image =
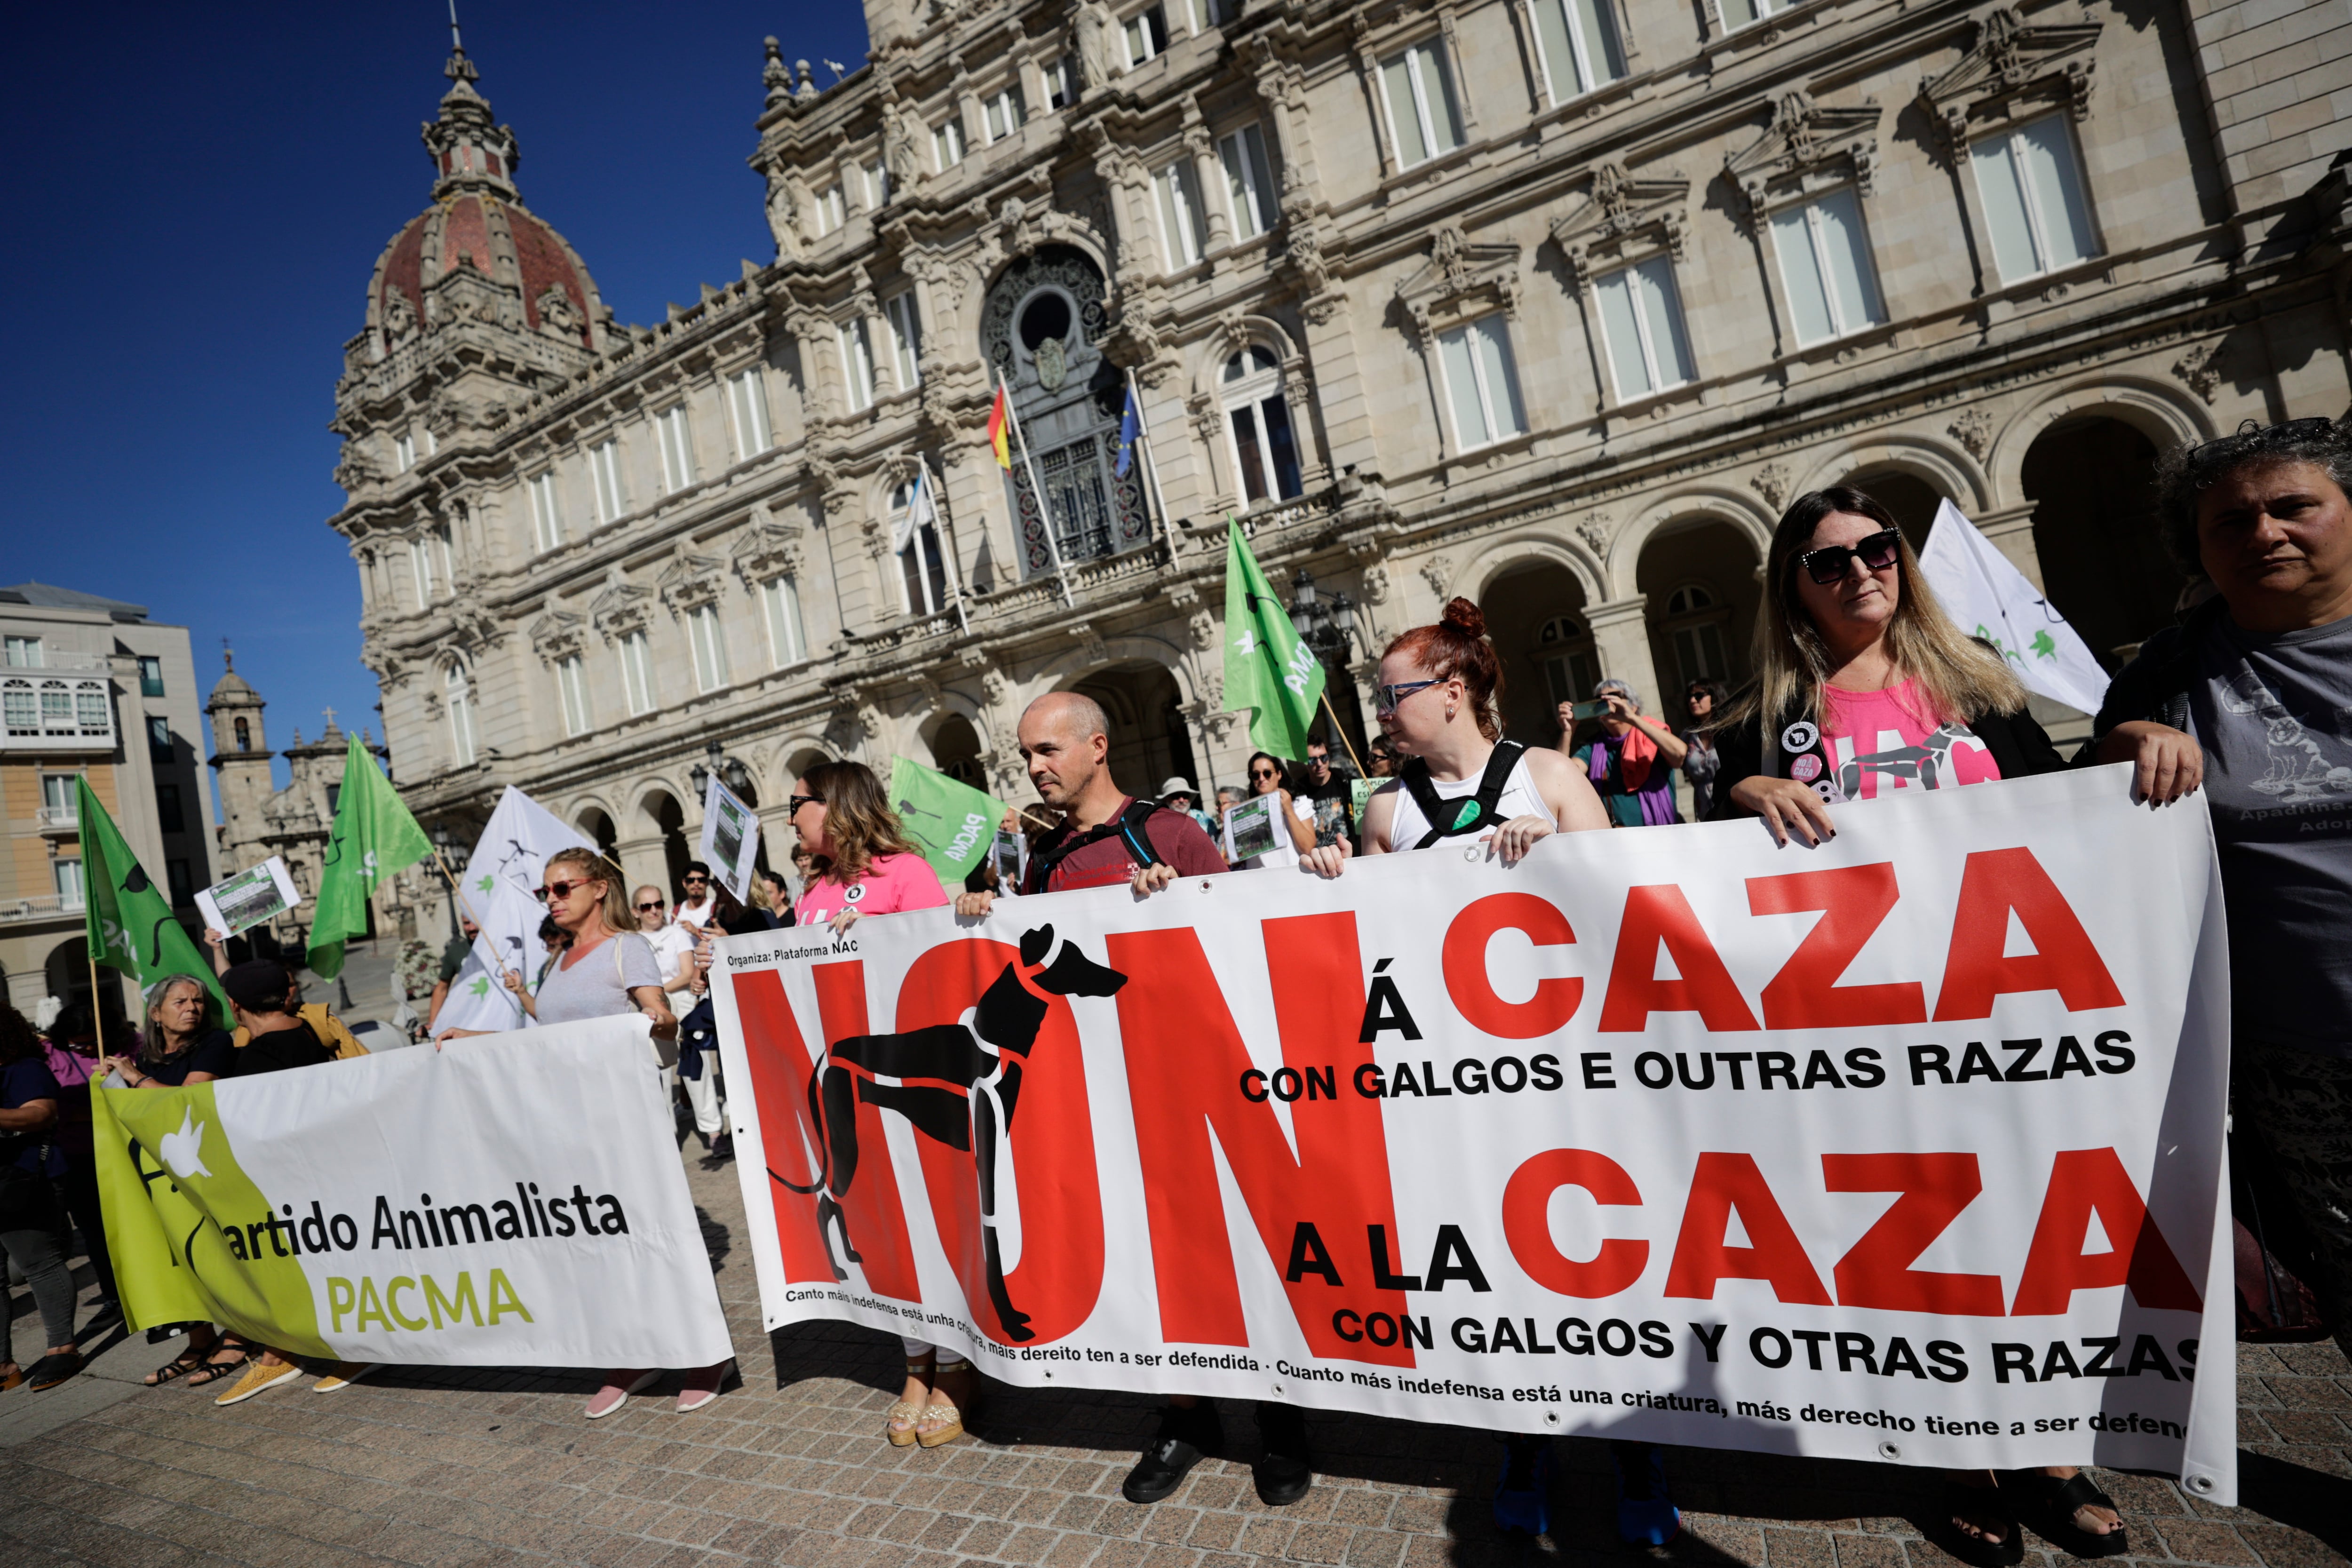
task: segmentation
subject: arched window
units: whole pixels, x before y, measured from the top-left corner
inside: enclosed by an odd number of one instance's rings
[[[447,668],[445,678],[445,693],[451,730],[453,763],[459,767],[472,766],[477,757],[476,728],[468,682],[463,666],[454,662]]]
[[[889,500],[893,541],[901,541],[897,551],[901,577],[902,610],[909,616],[928,616],[941,613],[949,603],[945,568],[934,510],[929,504],[918,505],[918,482],[911,479],[894,488]]]
[[[1729,679],[1730,667],[1725,650],[1723,628],[1730,612],[1706,585],[1691,582],[1675,588],[1667,597],[1664,625],[1674,647],[1682,682],[1687,684],[1703,679]]]
[[[1302,492],[1301,472],[1279,361],[1270,348],[1253,342],[1227,359],[1221,374],[1218,400],[1225,414],[1231,458],[1246,504],[1295,498]]]
[[[239,752],[251,751],[249,721],[240,716],[234,721],[234,728],[236,746]]]
[[[1543,673],[1552,703],[1586,700],[1599,679],[1594,647],[1589,628],[1575,616],[1560,614],[1545,620],[1539,629],[1535,658]]]

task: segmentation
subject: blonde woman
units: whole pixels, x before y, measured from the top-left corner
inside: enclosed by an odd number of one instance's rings
[[[840,934],[864,917],[945,906],[950,900],[936,874],[909,839],[872,769],[852,761],[813,765],[802,777],[788,801],[789,818],[809,859],[809,876],[793,914],[797,926],[823,922]],[[975,1370],[956,1352],[903,1335],[905,1381],[900,1400],[887,1412],[885,1437],[893,1446],[938,1447],[960,1437],[974,1390]]]

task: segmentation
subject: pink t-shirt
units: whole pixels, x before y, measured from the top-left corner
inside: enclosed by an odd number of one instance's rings
[[[847,886],[823,877],[811,881],[795,907],[795,921],[803,926],[824,922],[845,909],[855,908],[864,916],[941,907],[950,901],[935,872],[919,854],[886,853],[874,858],[866,875]]]
[[[2000,770],[1988,748],[1966,725],[1956,721],[1937,726],[1928,721],[1934,710],[1912,679],[1906,679],[1882,691],[1861,693],[1825,689],[1823,735],[1830,753],[1832,776],[1844,799],[1873,799],[1901,789],[1928,789],[2000,780]]]

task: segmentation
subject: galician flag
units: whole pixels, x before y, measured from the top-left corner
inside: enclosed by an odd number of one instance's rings
[[[1001,380],[987,424],[987,440],[1000,468],[1010,471],[1012,465],[1009,445],[1010,419],[1005,389]]]
[[[2006,556],[1948,500],[1940,502],[1927,543],[1919,556],[1922,571],[1949,616],[1961,628],[1997,646],[2028,689],[2088,714],[2098,712],[2109,678],[2080,637]]]
[[[982,861],[1009,807],[988,795],[902,755],[893,758],[887,786],[888,798],[909,838],[918,845],[945,887],[953,889]]]
[[[321,868],[308,956],[310,970],[322,978],[334,978],[344,965],[346,941],[367,931],[369,900],[382,879],[411,866],[433,853],[430,841],[387,780],[359,735],[351,736],[329,846]]]
[[[1226,576],[1225,641],[1223,699],[1228,711],[1253,710],[1248,731],[1251,745],[1284,759],[1304,758],[1310,728],[1324,689],[1325,673],[1318,659],[1303,642],[1251,552],[1238,521],[1230,520]]]
[[[131,975],[143,989],[166,975],[185,974],[203,980],[226,1022],[228,1006],[209,962],[172,911],[168,900],[152,883],[90,788],[86,774],[76,778],[88,952],[94,962]]]
[[[528,982],[537,975],[543,951],[536,934],[546,912],[532,891],[542,886],[545,859],[565,847],[596,847],[581,833],[510,785],[501,796],[458,881],[465,905],[481,929],[436,1019],[436,1031],[451,1027],[495,1031],[533,1026],[499,977],[501,968],[516,971]]]

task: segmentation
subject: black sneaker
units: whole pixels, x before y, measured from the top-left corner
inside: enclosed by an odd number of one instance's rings
[[[1173,1492],[1202,1457],[1223,1450],[1222,1424],[1213,1405],[1202,1404],[1188,1407],[1166,1406],[1162,1412],[1158,1432],[1123,1483],[1122,1493],[1131,1503],[1153,1504]]]
[[[1269,1507],[1287,1506],[1304,1498],[1312,1486],[1312,1471],[1304,1415],[1294,1406],[1261,1402],[1255,1408],[1263,1452],[1252,1467],[1258,1498]]]
[[[84,1360],[77,1352],[49,1353],[27,1369],[26,1381],[28,1390],[37,1392],[57,1386],[71,1378],[83,1369]]]
[[[735,1152],[731,1133],[722,1133],[711,1144],[709,1159],[721,1163],[734,1159]]]

